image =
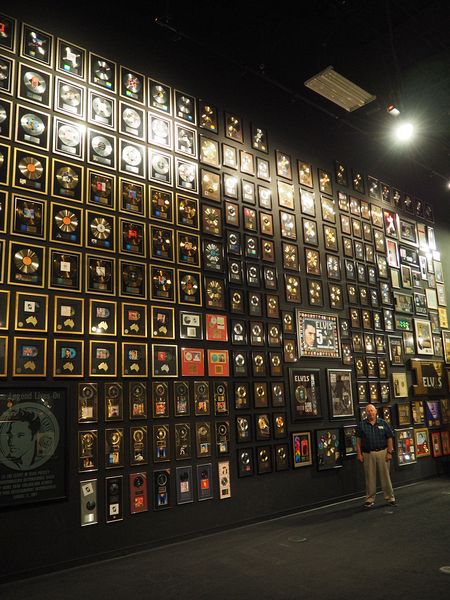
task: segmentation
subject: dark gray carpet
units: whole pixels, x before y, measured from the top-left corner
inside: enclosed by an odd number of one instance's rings
[[[449,598],[450,576],[438,571],[441,566],[450,564],[450,478],[442,477],[397,489],[398,507],[388,509],[379,493],[375,509],[364,511],[360,499],[183,542],[100,563],[0,586],[0,600],[88,600],[95,599],[160,600],[246,599],[295,600],[359,600]]]

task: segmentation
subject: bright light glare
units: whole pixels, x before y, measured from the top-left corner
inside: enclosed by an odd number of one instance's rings
[[[414,134],[414,127],[411,123],[407,122],[403,122],[398,125],[394,130],[396,139],[401,142],[406,142],[411,140]]]

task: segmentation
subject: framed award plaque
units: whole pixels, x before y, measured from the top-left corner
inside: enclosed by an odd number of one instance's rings
[[[34,331],[47,332],[48,310],[48,296],[44,294],[35,294],[30,298],[29,294],[17,292],[16,296],[15,329],[19,331]]]
[[[18,377],[43,377],[47,376],[47,338],[34,338],[14,337],[13,360],[13,376]]]
[[[130,466],[137,466],[149,463],[148,462],[148,455],[147,426],[135,426],[130,428]]]
[[[87,175],[86,203],[108,209],[115,209],[116,185],[116,179],[115,175],[101,173],[88,168]]]
[[[148,419],[147,396],[147,382],[131,381],[128,386],[129,414],[129,418],[133,420],[138,419]]]
[[[78,473],[86,472],[98,470],[98,430],[84,430],[78,432]]]
[[[311,440],[311,433],[309,432],[298,432],[292,433],[292,447],[294,468],[298,468],[311,465],[313,461],[313,456]]]
[[[119,282],[119,293],[121,297],[129,297],[142,299],[146,299],[147,295],[147,269],[145,264],[136,261],[130,262],[119,259],[119,273],[120,277]]]
[[[131,342],[122,342],[122,377],[135,377],[139,378],[148,376],[147,344]]]
[[[49,288],[54,289],[69,289],[75,291],[81,291],[81,254],[77,252],[60,252],[50,248],[49,265]]]
[[[331,417],[332,419],[353,417],[355,414],[353,400],[352,371],[349,369],[328,369],[327,373],[329,392]]]
[[[215,106],[204,100],[199,99],[198,103],[199,121],[199,127],[210,131],[214,133],[218,133],[218,116],[217,109]]]
[[[8,283],[15,285],[23,285],[37,287],[44,287],[45,258],[45,248],[34,244],[30,247],[26,245],[9,241],[9,260]]]
[[[84,341],[75,340],[73,338],[69,339],[55,339],[53,347],[53,377],[58,378],[64,377],[68,378],[84,376]]]
[[[171,454],[170,436],[169,427],[168,425],[153,425],[153,461],[156,463],[169,461],[171,458],[170,454]]]
[[[124,417],[124,407],[123,386],[122,382],[106,382],[104,385],[104,417],[106,422],[119,421],[123,421]]]
[[[123,428],[105,429],[105,468],[108,469],[120,467],[124,467],[124,432]]]
[[[0,336],[0,377],[7,377],[8,367],[8,359],[9,355],[8,353],[9,345],[9,341],[8,337],[4,336]]]
[[[17,94],[19,98],[50,109],[52,95],[52,89],[53,77],[46,72],[23,63],[19,63],[18,67],[18,90]],[[7,93],[11,93],[13,80],[11,72],[13,61],[2,56],[1,61],[3,66],[2,71],[7,75],[4,77],[3,90]]]
[[[149,187],[149,215],[150,219],[159,221],[170,224],[174,223],[174,206],[173,191],[167,190],[151,185]]]
[[[78,383],[78,423],[94,423],[98,421],[98,383],[90,383],[84,382],[82,383]]]
[[[161,510],[166,508],[170,508],[171,498],[171,487],[170,476],[171,472],[169,468],[162,470],[153,471],[154,489],[154,506],[155,510]]]
[[[175,460],[184,460],[193,458],[192,457],[191,427],[189,423],[175,423]]]
[[[343,467],[342,461],[343,457],[342,446],[340,438],[340,429],[324,429],[322,430],[316,430],[315,434],[316,438],[316,445],[317,467],[319,471]]]
[[[80,246],[82,242],[83,212],[82,209],[58,203],[52,202],[51,205],[50,228],[50,240],[58,243],[69,244]]]
[[[150,267],[150,283],[151,287],[150,296],[150,300],[162,301],[174,303],[176,298],[175,293],[175,269],[171,267],[161,266],[152,264]]]
[[[89,345],[89,376],[94,377],[117,377],[117,342],[95,341],[90,340]]]
[[[153,79],[148,79],[148,103],[149,107],[157,110],[163,113],[172,114],[172,89],[171,87]]]
[[[85,289],[87,293],[113,294],[115,291],[115,267],[116,263],[114,258],[108,258],[96,255],[86,255],[86,287]]]
[[[46,156],[14,148],[14,159],[13,182],[14,187],[24,189],[38,193],[47,194],[47,187],[49,164],[49,160]],[[8,175],[9,171],[9,162],[10,150],[9,146],[0,144],[0,183],[8,185],[9,179]]]
[[[293,421],[301,421],[308,419],[321,417],[322,413],[321,402],[320,370],[291,369],[291,367],[289,374],[291,393],[291,401],[292,417]]]
[[[134,337],[147,338],[147,305],[142,304],[123,302],[121,306],[121,319],[122,327],[121,334],[125,337]]]
[[[254,475],[254,464],[253,447],[248,447],[237,450],[238,473],[238,477],[242,477],[250,476]]]
[[[178,377],[178,345],[166,345],[152,344],[152,358],[151,362],[152,366],[152,377]]]
[[[53,329],[55,333],[73,334],[82,335],[84,332],[84,299],[62,296],[55,296],[54,301],[54,322]]]
[[[191,465],[187,465],[176,468],[176,481],[177,501],[177,505],[180,505],[188,503],[192,503],[194,501],[193,494],[193,474]]]
[[[119,114],[118,118],[119,126],[119,133],[122,134],[128,135],[134,139],[142,141],[146,141],[146,116],[144,110],[133,105],[119,101]]]

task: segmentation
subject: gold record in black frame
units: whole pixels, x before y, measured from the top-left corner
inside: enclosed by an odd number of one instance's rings
[[[36,238],[45,239],[46,205],[43,201],[13,194],[13,203],[14,209],[11,218],[11,233],[16,235],[23,236],[30,238]]]
[[[84,178],[84,166],[53,158],[52,161],[52,196],[62,198],[76,202],[83,202]]]
[[[199,120],[199,127],[206,130],[210,131],[214,133],[218,133],[218,117],[217,108],[209,102],[203,100],[199,100],[198,104]]]
[[[54,301],[54,318],[53,331],[56,333],[79,335],[84,335],[84,298],[61,296],[55,296]]]
[[[174,230],[170,228],[161,227],[157,225],[150,225],[150,258],[172,262],[175,260],[174,239]]]
[[[122,297],[129,297],[133,298],[146,299],[147,295],[147,266],[143,263],[133,261],[132,263],[127,261],[119,260],[119,283],[120,287],[119,294]]]
[[[100,293],[108,294],[115,293],[115,272],[116,262],[114,258],[92,255],[86,255],[86,265],[85,269],[86,277],[86,286],[85,291],[88,293]]]
[[[181,270],[177,270],[178,303],[193,306],[202,306],[202,278],[200,272],[190,271],[179,269]]]
[[[87,177],[86,203],[108,209],[115,209],[116,185],[116,176],[111,174],[102,173],[88,168]]]
[[[13,186],[19,188],[24,189],[38,193],[47,194],[48,165],[48,157],[43,155],[26,151],[21,149],[15,148],[14,153],[14,167]],[[3,181],[2,175],[0,166],[0,183]],[[0,144],[0,156],[4,147]]]
[[[81,253],[72,251],[68,252],[51,249],[49,251],[49,288],[54,289],[68,289],[74,291],[81,291],[81,268],[82,263],[81,258]]]
[[[26,244],[9,241],[9,262],[8,283],[12,285],[22,285],[38,287],[44,287],[45,260],[46,250],[43,246],[39,246],[35,244],[28,246]]]
[[[105,214],[89,211],[86,211],[86,238],[85,242],[87,248],[95,249],[99,249],[103,251],[114,252],[115,248],[115,231],[116,227],[115,222],[115,216],[105,213]]]
[[[121,218],[120,217],[119,222],[120,252],[126,254],[130,254],[135,256],[146,257],[146,229],[144,223]]]
[[[199,203],[198,199],[180,194],[176,194],[176,224],[186,228],[190,228],[198,231],[200,227],[199,218]]]
[[[50,230],[50,240],[55,242],[80,246],[82,242],[82,237],[83,209],[54,202],[51,202]]]
[[[150,300],[164,301],[172,303],[176,302],[175,287],[175,269],[164,265],[150,265]]]
[[[149,215],[150,219],[172,224],[174,221],[174,206],[173,191],[167,190],[150,185],[149,188],[149,201],[150,213]]]
[[[146,217],[146,189],[144,183],[137,182],[120,177],[119,180],[119,188],[120,210],[119,211]]]
[[[17,292],[16,297],[15,322],[15,329],[19,331],[33,331],[46,332],[48,325],[48,295],[44,294],[34,294],[31,296],[27,293]]]

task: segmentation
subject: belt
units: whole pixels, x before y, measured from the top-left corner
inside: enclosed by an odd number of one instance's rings
[[[381,448],[376,448],[371,450],[365,451],[369,453],[372,452],[377,452],[383,450],[384,450],[387,448],[385,447]]]

